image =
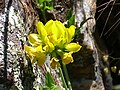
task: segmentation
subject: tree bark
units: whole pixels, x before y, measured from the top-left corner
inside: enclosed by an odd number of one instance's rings
[[[2,7],[4,10],[1,11],[0,16],[0,90],[35,90],[33,89],[39,90],[39,87],[42,86],[42,87],[45,86],[45,76],[46,72],[50,72],[51,73],[56,84],[60,86],[62,89],[62,84],[60,78],[58,74],[58,71],[54,71],[54,70],[50,68],[49,61],[49,55],[44,66],[40,67],[39,67],[35,64],[31,65],[26,59],[24,49],[24,44],[28,43],[27,42],[26,38],[30,32],[35,32],[35,27],[36,23],[39,19],[38,20],[38,15],[36,11],[34,9],[32,0],[5,0],[5,3],[4,0],[2,1],[4,2],[0,2],[4,7],[5,4],[5,8]]]
[[[96,4],[96,0],[76,0],[73,7],[75,13],[77,26],[80,27],[81,22],[87,20],[87,21],[82,27],[80,30],[81,34],[80,33],[80,38],[82,37],[83,39],[78,41],[83,45],[81,46],[83,46],[80,52],[76,54],[75,53],[76,63],[74,64],[70,66],[73,68],[73,72],[72,75],[74,76],[73,85],[74,87],[75,85],[76,90],[79,88],[83,89],[84,90],[112,90],[112,80],[109,68],[108,57],[108,53],[105,51],[108,49],[104,48],[104,49],[102,48],[102,53],[100,47],[105,47],[101,40],[100,42],[100,37],[96,37],[98,38],[94,37],[97,36],[97,33],[95,33],[95,20]],[[105,69],[109,70],[106,73]],[[81,63],[82,61],[82,64],[80,64]],[[78,64],[76,65],[77,62]],[[79,78],[80,80],[77,79]],[[89,18],[91,19],[88,19]]]

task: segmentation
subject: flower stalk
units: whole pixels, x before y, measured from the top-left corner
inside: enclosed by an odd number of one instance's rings
[[[68,86],[69,90],[72,90],[72,86],[70,81],[67,69],[65,64],[63,63],[62,62],[63,69],[65,76]]]
[[[65,81],[63,73],[61,67],[59,69],[60,76],[62,80],[63,84],[63,87],[66,89],[64,90],[68,90],[67,85]]]

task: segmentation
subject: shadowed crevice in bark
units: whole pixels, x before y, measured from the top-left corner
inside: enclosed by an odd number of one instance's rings
[[[4,30],[4,77],[7,81],[7,53],[8,45],[7,40],[8,36],[7,32],[8,34],[8,29],[9,23],[8,25],[9,21],[9,11],[12,4],[12,0],[9,0],[8,2],[7,9],[5,17],[5,21]]]
[[[34,88],[32,87],[34,87],[33,83],[35,80],[35,76],[33,72],[33,68],[29,58],[27,56],[26,59],[28,60],[28,64],[26,67],[22,61],[20,63],[21,67],[20,65],[20,74],[21,72],[20,77],[22,81],[23,89],[26,90],[34,90]]]

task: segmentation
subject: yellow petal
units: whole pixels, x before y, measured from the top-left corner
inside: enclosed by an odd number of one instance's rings
[[[57,38],[59,38],[63,35],[65,34],[65,26],[64,26],[62,22],[61,24],[61,22],[56,20],[55,23],[55,25],[57,29],[58,34]]]
[[[35,48],[25,45],[24,48],[26,52],[31,60],[31,63],[35,63],[36,61],[36,52],[37,52]]]
[[[43,52],[42,48],[42,44],[40,45],[39,46],[35,48],[37,52]]]
[[[33,46],[38,46],[40,44],[41,40],[39,38],[38,34],[30,34],[28,37],[28,39],[29,43]]]
[[[42,53],[38,53],[38,55],[36,55],[37,63],[39,66],[43,65],[45,62],[46,58],[46,54]]]
[[[37,60],[34,56],[32,59],[31,57],[31,62],[32,64],[36,62]]]
[[[68,28],[66,28],[66,33],[67,43],[70,43],[71,42],[73,37],[75,33],[75,27],[76,26],[72,25]]]
[[[44,41],[44,39],[47,35],[47,33],[45,27],[42,22],[38,22],[37,25],[37,30],[42,40]]]
[[[74,52],[78,52],[81,48],[83,46],[81,46],[77,43],[72,43],[68,44],[64,47],[69,51]]]
[[[57,40],[57,46],[60,48],[64,48],[64,46],[67,42],[67,39],[65,35],[61,37]]]
[[[48,37],[51,43],[52,42],[55,46],[57,44],[57,40],[62,37],[65,33],[65,27],[61,22],[56,20],[56,21],[51,20],[49,21],[45,24],[45,27],[48,35]]]
[[[77,28],[73,25],[72,24],[69,28],[69,31],[72,37],[73,37],[75,33],[75,28]]]
[[[45,25],[45,29],[46,29],[48,35],[52,35],[55,34],[57,36],[58,33],[57,32],[55,24],[53,20],[49,20]]]
[[[55,29],[56,28],[53,20],[49,20],[45,25],[45,29],[46,29],[48,35],[52,35],[55,34],[56,36],[57,32]]]
[[[60,64],[58,59],[54,57],[50,60],[50,65],[53,69],[61,67],[60,66]]]
[[[53,51],[54,50],[54,46],[48,39],[47,42],[45,46],[43,48],[45,51],[49,53]]]
[[[24,48],[27,54],[31,56],[35,56],[36,51],[35,48],[25,45]]]
[[[64,64],[68,64],[73,62],[74,61],[72,56],[72,52],[68,52],[70,53],[64,53],[63,56],[62,61]]]
[[[56,44],[58,32],[57,32],[55,24],[53,20],[49,20],[45,25],[45,28],[47,32],[47,37],[49,38],[50,42],[54,44],[55,45]]]
[[[57,37],[54,35],[49,35],[48,37],[49,41],[55,45],[56,45],[57,41]]]

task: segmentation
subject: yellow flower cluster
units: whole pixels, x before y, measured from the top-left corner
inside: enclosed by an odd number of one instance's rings
[[[55,68],[60,66],[58,57],[62,58],[61,59],[64,64],[68,64],[72,62],[73,62],[73,60],[72,53],[77,52],[80,50],[81,46],[77,43],[70,43],[72,40],[75,33],[75,26],[73,25],[68,28],[65,27],[62,22],[55,20],[57,21],[49,20],[44,26],[42,22],[38,22],[36,26],[37,28],[38,34],[35,34],[33,33],[28,36],[28,40],[31,45],[32,46],[29,46],[25,45],[24,48],[27,54],[31,59],[31,61],[32,63],[37,62],[37,63],[39,66],[43,65],[46,59],[46,55],[49,54],[50,54],[52,59],[51,58],[50,63],[52,68]]]

